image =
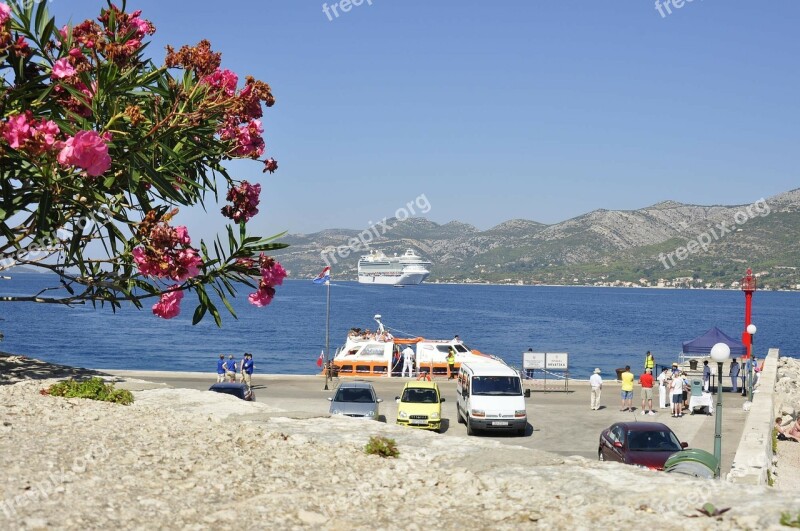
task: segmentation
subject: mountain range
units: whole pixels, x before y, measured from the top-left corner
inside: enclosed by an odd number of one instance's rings
[[[523,219],[509,220],[483,232],[459,220],[440,225],[424,218],[390,219],[379,228],[351,229],[328,229],[309,235],[292,234],[282,239],[291,247],[275,254],[294,278],[313,278],[327,261],[332,267],[334,278],[355,280],[358,258],[370,249],[381,250],[390,255],[413,249],[433,263],[430,282],[479,282],[570,285],[624,285],[734,288],[749,266],[758,274],[760,287],[771,289],[800,289],[800,188],[746,205],[693,205],[667,201],[637,210],[598,210],[551,225]],[[367,247],[358,239],[360,233],[363,240],[370,240]]]

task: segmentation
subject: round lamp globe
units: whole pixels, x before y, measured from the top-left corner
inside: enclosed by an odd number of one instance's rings
[[[711,348],[710,355],[713,360],[719,363],[723,362],[729,359],[730,355],[730,348],[727,344],[723,343],[717,343]]]
[[[746,329],[747,333],[751,335],[751,336],[756,334],[757,330],[757,329],[756,325],[752,324],[749,324]]]

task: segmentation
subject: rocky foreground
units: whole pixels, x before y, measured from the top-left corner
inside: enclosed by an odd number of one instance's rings
[[[775,393],[776,415],[782,418],[781,426],[786,427],[795,422],[800,414],[800,375],[800,360],[793,358],[781,358],[778,362],[777,381],[775,387]],[[793,491],[800,495],[800,443],[789,441],[777,441],[777,453],[774,458],[775,467],[773,470],[775,478],[775,486],[788,491]]]
[[[580,529],[663,526],[698,529],[778,529],[782,511],[800,511],[797,492],[735,486],[722,482],[705,481],[500,445],[491,440],[447,438],[381,423],[340,418],[288,419],[265,403],[246,403],[231,397],[190,390],[156,390],[137,392],[135,405],[126,406],[41,395],[39,391],[53,381],[40,380],[0,386],[0,445],[4,459],[0,480],[0,529],[235,529],[516,529],[533,528]],[[396,438],[401,454],[396,460],[365,455],[362,449],[372,433]],[[695,510],[707,502],[731,510],[716,518],[702,516]]]

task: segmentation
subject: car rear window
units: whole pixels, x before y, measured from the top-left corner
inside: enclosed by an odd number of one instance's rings
[[[662,431],[628,431],[629,449],[632,451],[679,451],[682,449],[677,438],[672,432]]]

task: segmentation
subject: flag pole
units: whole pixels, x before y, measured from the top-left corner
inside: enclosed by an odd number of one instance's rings
[[[324,390],[329,390],[328,382],[330,375],[331,367],[328,360],[329,356],[329,343],[330,321],[330,279],[326,282],[327,288],[326,315],[326,343],[324,360],[325,372],[325,385]]]

